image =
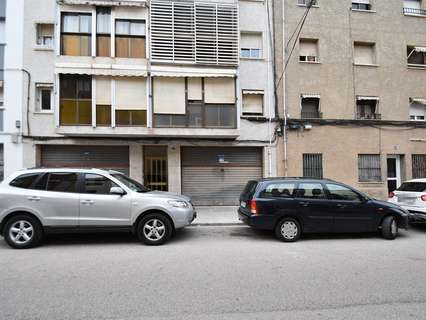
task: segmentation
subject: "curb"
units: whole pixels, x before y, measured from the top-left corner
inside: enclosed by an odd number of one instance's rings
[[[233,222],[229,223],[195,223],[188,226],[186,227],[195,227],[199,226],[203,227],[208,226],[240,226],[244,225],[243,223],[239,222]]]

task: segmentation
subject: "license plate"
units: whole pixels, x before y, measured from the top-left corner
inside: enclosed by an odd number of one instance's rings
[[[244,208],[246,207],[246,202],[242,201],[241,200],[240,206]]]

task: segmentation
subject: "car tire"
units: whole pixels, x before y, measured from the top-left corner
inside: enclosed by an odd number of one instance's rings
[[[3,235],[6,241],[10,247],[17,249],[26,249],[34,247],[40,244],[42,240],[43,236],[43,229],[39,221],[35,218],[29,215],[21,214],[22,215],[17,215],[9,219],[6,223],[3,230]]]
[[[159,245],[163,244],[168,241],[172,234],[173,230],[172,224],[169,219],[162,214],[158,213],[152,213],[154,214],[149,214],[142,218],[138,224],[137,229],[137,233],[139,240],[148,245]]]
[[[275,229],[275,234],[278,239],[284,242],[293,242],[297,241],[300,237],[301,233],[301,228],[300,224],[296,219],[290,218],[283,218],[277,225]]]
[[[388,216],[383,219],[381,226],[381,230],[383,238],[390,240],[394,240],[398,235],[398,227],[397,222],[394,216]]]

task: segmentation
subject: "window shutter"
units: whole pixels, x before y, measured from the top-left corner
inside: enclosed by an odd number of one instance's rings
[[[157,114],[186,114],[185,87],[185,78],[157,77],[159,78],[154,78],[153,93],[153,102],[154,112]]]
[[[241,48],[260,49],[262,48],[262,34],[260,33],[242,33],[241,36]]]
[[[235,104],[236,99],[235,94],[235,82],[234,78],[205,78],[205,103],[226,104]]]
[[[243,94],[243,114],[248,113],[263,114],[263,94]]]
[[[202,100],[202,78],[193,77],[189,77],[188,80],[188,100]]]
[[[311,40],[302,40],[301,38],[300,43],[300,56],[317,56],[317,41]]]
[[[99,105],[111,105],[111,79],[106,77],[96,77],[96,104]]]
[[[115,109],[120,110],[147,110],[146,95],[146,78],[135,78],[121,79],[116,78],[115,83]]]
[[[421,9],[421,1],[419,0],[404,0],[404,8],[417,9]]]

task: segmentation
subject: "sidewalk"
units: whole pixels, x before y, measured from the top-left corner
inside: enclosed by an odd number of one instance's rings
[[[229,225],[242,224],[238,219],[238,215],[237,211],[238,207],[230,206],[197,206],[195,207],[197,214],[197,218],[193,221],[193,225]]]

